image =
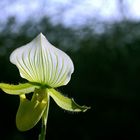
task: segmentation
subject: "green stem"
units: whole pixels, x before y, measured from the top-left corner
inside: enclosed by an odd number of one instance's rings
[[[39,135],[39,140],[45,140],[46,132],[46,125],[43,125],[42,123],[41,132]]]
[[[49,100],[49,95],[47,95],[48,97],[48,103],[42,117],[42,121],[41,132],[39,135],[39,140],[45,140],[46,134],[46,130],[48,117],[49,107],[49,102],[50,98]]]

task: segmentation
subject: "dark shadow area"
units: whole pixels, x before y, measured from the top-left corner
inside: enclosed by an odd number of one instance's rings
[[[110,140],[127,139],[135,139],[134,137],[140,138],[139,134],[140,132],[140,56],[140,23],[138,22],[123,21],[119,23],[107,25],[104,25],[104,32],[100,33],[97,33],[89,26],[77,29],[72,29],[64,27],[60,25],[55,26],[50,24],[49,19],[43,18],[40,22],[36,23],[29,21],[25,24],[19,27],[16,27],[16,22],[14,18],[10,18],[6,25],[3,28],[0,33],[0,82],[15,83],[24,82],[25,80],[21,78],[16,67],[9,62],[9,54],[16,48],[29,42],[41,32],[45,35],[51,43],[65,51],[73,59],[75,66],[75,71],[69,84],[58,89],[63,93],[74,98],[77,103],[84,105],[91,106],[91,109],[85,113],[71,113],[60,109],[51,99],[51,102],[47,130],[47,139],[52,140],[60,139],[63,140],[91,140],[106,139]],[[19,102],[18,96],[12,96],[5,94],[1,90],[0,97],[0,136],[5,140],[37,140],[40,132],[40,123],[33,129],[27,132],[20,132],[16,129],[15,122],[15,117]]]

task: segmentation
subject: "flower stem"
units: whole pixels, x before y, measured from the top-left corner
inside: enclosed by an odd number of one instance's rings
[[[46,132],[46,125],[43,125],[42,123],[41,129],[41,133],[39,135],[39,140],[45,140]]]
[[[49,109],[49,95],[47,95],[48,97],[48,102],[45,110],[43,114],[42,119],[41,132],[39,135],[39,140],[45,140],[46,134],[47,122]]]

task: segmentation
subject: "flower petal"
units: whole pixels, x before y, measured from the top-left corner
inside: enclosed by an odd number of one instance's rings
[[[66,85],[69,81],[74,70],[74,68],[73,63],[68,55],[62,51],[58,49],[48,42],[48,41],[42,33],[41,33],[32,41],[26,45],[21,47],[17,49],[12,53],[10,57],[10,61],[17,66],[20,72],[21,77],[25,78],[26,79],[31,82],[35,82],[48,85],[48,86],[53,87],[58,87],[64,85]]]
[[[16,122],[17,128],[21,131],[26,131],[34,127],[38,122],[41,118],[45,110],[48,106],[48,95],[47,93],[48,92],[42,91],[46,93],[46,96],[44,97],[40,97],[42,96],[40,92],[37,92],[40,90],[36,90],[35,93],[34,93],[31,101],[25,98],[27,97],[23,94],[24,95],[20,95],[20,103],[17,113],[16,118]]]
[[[0,87],[5,93],[15,95],[19,95],[27,93],[30,93],[34,91],[36,87],[37,88],[39,87],[37,85],[33,85],[29,83],[20,84],[16,85],[6,84],[4,83],[0,83]]]
[[[49,94],[54,100],[57,104],[59,106],[63,109],[74,112],[80,112],[80,111],[84,112],[88,110],[89,109],[91,108],[86,106],[81,106],[77,104],[74,100],[64,96],[59,92],[54,89],[48,89],[48,92]]]

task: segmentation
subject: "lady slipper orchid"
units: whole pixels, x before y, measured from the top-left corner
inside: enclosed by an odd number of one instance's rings
[[[52,45],[48,41],[41,32],[36,38],[29,43],[21,47],[14,50],[10,56],[11,63],[15,64],[19,70],[21,77],[29,81],[23,84],[13,85],[2,83],[0,83],[0,88],[6,93],[14,95],[19,95],[20,99],[20,104],[17,113],[16,118],[16,122],[17,128],[21,131],[25,131],[30,129],[34,127],[42,117],[42,131],[40,135],[40,140],[41,140],[45,137],[45,133],[48,114],[50,97],[52,97],[58,106],[59,106],[63,109],[70,111],[77,112],[81,112],[79,111],[85,112],[90,107],[84,106],[80,106],[71,99],[63,95],[59,92],[54,89],[55,88],[65,85],[69,82],[71,78],[71,74],[73,73],[74,69],[73,63],[69,56],[65,53]],[[29,93],[33,93],[31,100],[27,99],[25,95]]]

